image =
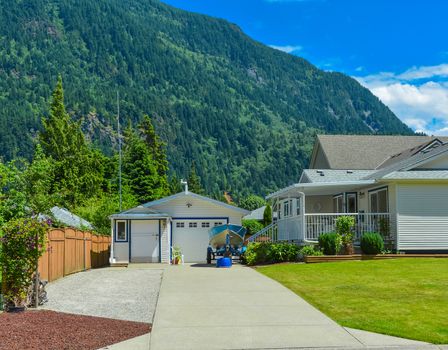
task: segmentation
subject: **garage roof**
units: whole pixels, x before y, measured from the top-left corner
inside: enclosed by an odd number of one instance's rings
[[[109,217],[111,219],[136,219],[157,218],[165,218],[170,217],[168,214],[156,211],[142,206],[139,206],[134,208],[124,211],[120,213],[114,214]]]
[[[192,192],[188,191],[189,192],[182,192],[150,202],[143,204],[143,207],[148,208],[169,202],[176,199],[183,197],[190,197],[209,202],[223,207],[230,210],[246,215],[250,213],[250,211],[231,205],[225,203],[217,200],[212,199],[208,197],[196,194]]]

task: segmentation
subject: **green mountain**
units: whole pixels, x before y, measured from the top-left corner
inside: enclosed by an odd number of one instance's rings
[[[31,155],[36,131],[41,128],[41,116],[47,113],[49,98],[59,72],[63,76],[67,108],[74,118],[80,118],[86,134],[104,151],[111,154],[116,143],[115,125],[116,91],[120,92],[122,118],[136,123],[145,114],[152,115],[158,132],[167,143],[170,167],[180,177],[185,177],[193,159],[203,183],[209,193],[217,193],[224,189],[242,193],[253,192],[261,194],[298,180],[299,171],[306,165],[315,133],[412,134],[411,130],[374,96],[353,79],[340,73],[321,71],[305,60],[270,48],[249,38],[238,27],[223,20],[176,9],[154,0],[3,0],[0,10],[0,154],[6,159]]]

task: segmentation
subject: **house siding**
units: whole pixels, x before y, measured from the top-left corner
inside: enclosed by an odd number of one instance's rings
[[[444,250],[448,249],[448,187],[446,184],[397,184],[397,191],[398,229],[398,250]]]
[[[214,203],[187,196],[183,196],[173,200],[156,206],[152,206],[151,209],[152,209],[166,213],[174,219],[179,218],[204,218],[202,219],[211,218],[229,218],[229,222],[233,224],[241,225],[241,219],[244,214],[240,214],[230,209],[228,209]],[[191,203],[190,207],[186,206]]]

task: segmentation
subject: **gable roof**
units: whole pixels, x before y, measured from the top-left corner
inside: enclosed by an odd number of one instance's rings
[[[329,182],[350,181],[354,181],[361,180],[367,176],[375,172],[375,170],[344,170],[322,169],[304,169],[299,183],[324,183]]]
[[[196,194],[192,192],[186,192],[185,191],[166,197],[150,202],[146,203],[141,206],[148,208],[156,206],[167,203],[176,199],[184,197],[190,197],[209,202],[210,203],[221,206],[227,209],[246,215],[250,213],[250,211],[231,205],[225,203],[217,200],[212,199],[208,197]]]
[[[403,160],[411,157],[417,154],[417,153],[424,152],[431,149],[435,148],[443,144],[443,143],[438,137],[427,142],[425,142],[419,145],[399,152],[390,156],[377,166],[377,170],[378,169],[384,168],[395,163],[397,163]]]
[[[317,135],[310,166],[313,169],[317,151],[324,153],[330,169],[370,170],[374,169],[392,155],[399,153],[404,150],[412,148],[431,141],[436,137],[428,136],[393,136],[371,135]],[[437,137],[443,142],[448,142],[448,137]]]
[[[410,170],[420,165],[444,155],[448,152],[448,142],[435,148],[431,148],[426,151],[420,152],[412,156],[402,160],[394,163],[371,174],[365,177],[366,180],[371,179],[380,179],[386,177],[386,175],[393,173],[393,172]]]
[[[93,229],[93,225],[91,223],[84,219],[72,213],[66,209],[55,206],[50,209],[50,210],[54,218],[58,221],[66,225],[71,227],[75,227],[80,229],[84,228]]]

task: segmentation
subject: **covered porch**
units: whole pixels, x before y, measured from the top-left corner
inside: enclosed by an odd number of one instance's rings
[[[380,232],[389,244],[393,246],[394,236],[394,218],[390,211],[389,191],[387,186],[380,186],[369,180],[362,181],[330,183],[300,183],[283,189],[268,196],[272,203],[273,210],[277,215],[277,220],[270,225],[251,237],[249,241],[257,242],[266,241],[285,241],[301,243],[316,243],[321,234],[336,231],[336,220],[341,216],[352,216],[355,220],[354,232],[355,243],[359,242],[361,235],[366,232]]]

